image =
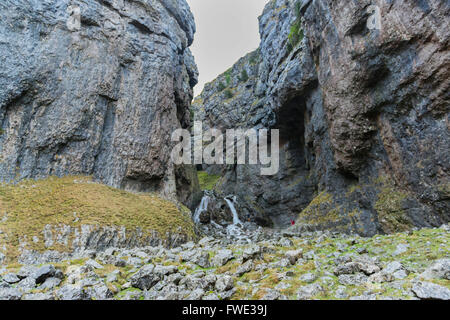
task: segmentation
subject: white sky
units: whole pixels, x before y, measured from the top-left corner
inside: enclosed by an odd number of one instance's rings
[[[210,82],[233,65],[237,60],[246,54],[256,49],[259,45],[260,40],[259,35],[258,18],[262,13],[264,6],[270,0],[187,0],[188,3],[194,15],[197,30],[191,49],[196,61],[199,71],[199,82],[194,89],[194,97],[201,93],[205,83]]]

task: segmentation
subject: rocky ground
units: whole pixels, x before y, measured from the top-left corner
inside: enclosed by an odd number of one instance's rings
[[[169,249],[160,246],[135,249],[110,248],[103,252],[88,251],[70,260],[44,265],[27,265],[13,264],[0,266],[0,299],[45,300],[115,299],[122,300],[186,299],[190,300],[249,299],[444,299],[450,300],[450,228],[447,224],[439,228],[417,230],[389,235],[380,235],[370,238],[326,232],[299,232],[292,228],[282,231],[268,230],[248,225],[243,230],[240,226],[231,225],[225,228],[212,224],[202,227],[208,234],[197,243],[191,242]]]

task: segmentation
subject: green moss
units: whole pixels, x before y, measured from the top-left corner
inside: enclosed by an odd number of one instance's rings
[[[301,221],[314,224],[325,223],[329,221],[335,221],[337,217],[336,215],[337,211],[335,207],[332,195],[324,191],[315,197],[305,209],[300,213],[299,218]]]
[[[240,81],[243,82],[247,82],[249,78],[247,71],[244,68],[241,72]]]
[[[225,94],[225,98],[228,99],[230,99],[234,97],[234,95],[232,91],[230,90],[232,89],[226,89],[224,93]]]
[[[437,188],[440,193],[446,197],[450,197],[450,183],[445,183],[443,184],[439,184]]]
[[[0,184],[0,216],[7,214],[7,219],[0,222],[0,228],[4,233],[0,234],[0,242],[6,243],[7,251],[6,256],[12,259],[18,256],[19,240],[27,239],[27,248],[39,251],[50,250],[67,251],[68,247],[58,243],[49,248],[44,248],[43,229],[48,224],[54,226],[64,225],[76,228],[82,225],[91,225],[95,228],[101,226],[108,226],[125,227],[127,231],[133,233],[139,228],[142,232],[142,239],[151,236],[156,232],[164,239],[170,233],[175,233],[181,230],[190,237],[195,236],[193,223],[188,215],[181,212],[174,203],[163,199],[156,195],[129,192],[93,182],[90,177],[80,176],[69,176],[62,178],[52,177],[42,180],[26,180],[15,185],[5,184]],[[74,237],[72,233],[69,242],[69,247]],[[33,237],[39,238],[39,242],[32,241]]]
[[[205,171],[199,171],[197,172],[199,183],[201,190],[213,190],[220,178],[220,176],[211,174],[209,174]]]
[[[296,19],[290,29],[290,34],[289,32],[288,39],[287,48],[289,52],[293,50],[293,49],[298,43],[302,41],[304,37],[304,33],[301,24],[302,23],[300,10],[301,2],[297,2],[295,6],[295,9]]]
[[[224,90],[225,90],[226,87],[224,83],[222,82],[220,82],[218,86],[218,91],[221,92]]]
[[[229,69],[224,73],[226,82],[228,87],[229,85],[230,87],[231,81],[231,74],[232,70],[231,68]]]
[[[408,230],[412,225],[403,208],[403,201],[408,198],[408,193],[405,192],[396,187],[392,181],[387,177],[384,176],[377,179],[379,191],[378,197],[374,207],[378,214],[378,219],[380,224],[385,232],[389,233]]]

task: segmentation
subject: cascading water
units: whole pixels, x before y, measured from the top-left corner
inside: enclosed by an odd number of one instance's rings
[[[210,198],[208,195],[204,195],[202,199],[200,204],[195,211],[194,215],[193,220],[195,223],[199,223],[200,221],[200,214],[206,211],[208,207],[208,205]]]
[[[236,197],[233,197],[233,201],[227,198],[224,198],[224,199],[227,203],[233,215],[233,223],[234,225],[241,224],[242,226],[242,223],[239,218],[237,212],[235,208],[234,203],[236,201]]]

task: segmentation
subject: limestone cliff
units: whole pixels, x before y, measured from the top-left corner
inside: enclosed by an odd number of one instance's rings
[[[195,31],[194,19],[185,0],[50,0],[46,1],[26,0],[2,0],[0,6],[0,181],[6,182],[29,178],[40,178],[52,175],[61,176],[69,174],[91,175],[97,180],[112,186],[139,191],[160,191],[170,197],[176,197],[188,204],[199,185],[191,167],[174,168],[170,161],[171,142],[170,135],[174,129],[189,126],[189,108],[192,97],[192,87],[196,84],[198,72],[189,48]]]
[[[194,104],[195,117],[221,129],[236,127],[279,128],[281,137],[281,169],[277,176],[265,177],[258,175],[259,168],[247,164],[223,168],[207,167],[208,172],[220,172],[224,177],[216,191],[237,194],[243,215],[258,222],[283,226],[294,216],[300,227],[310,229],[332,229],[346,232],[355,231],[363,235],[404,230],[414,226],[437,226],[450,220],[449,171],[450,167],[449,102],[449,69],[450,61],[449,40],[450,8],[445,2],[432,0],[417,2],[360,1],[356,2],[323,0],[298,1],[274,0],[267,4],[260,18],[261,45],[257,51],[243,58],[227,72],[208,85]],[[380,11],[381,29],[367,28],[371,5],[376,5]]]

